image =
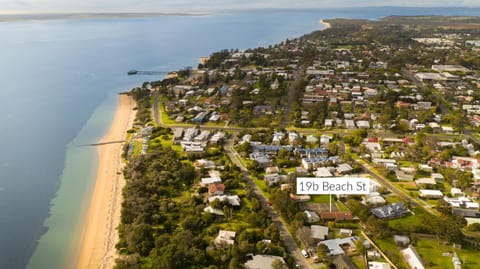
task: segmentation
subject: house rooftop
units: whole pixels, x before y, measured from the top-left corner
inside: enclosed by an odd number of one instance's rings
[[[253,258],[245,263],[245,268],[248,269],[270,269],[274,267],[272,265],[274,261],[278,260],[285,264],[285,262],[283,258],[278,256],[266,255],[254,255]]]
[[[358,238],[353,236],[354,237],[346,237],[348,238],[326,240],[319,243],[328,247],[329,251],[328,255],[332,256],[345,254],[345,252],[342,247],[344,245],[348,245],[353,248],[355,248],[355,242]]]
[[[394,218],[402,216],[407,212],[407,210],[405,206],[402,202],[397,202],[399,203],[395,203],[371,209],[371,211],[376,217],[381,219],[386,218]]]
[[[323,240],[327,237],[329,232],[329,228],[325,226],[315,225],[311,225],[311,237],[314,239],[318,239]]]

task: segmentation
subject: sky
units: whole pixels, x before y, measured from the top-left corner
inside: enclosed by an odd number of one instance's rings
[[[468,7],[480,7],[480,0],[254,0],[253,0],[0,0],[0,12],[5,13],[58,12],[204,12],[235,9],[274,8],[327,8],[348,7],[371,6],[400,6],[423,7],[441,6]]]

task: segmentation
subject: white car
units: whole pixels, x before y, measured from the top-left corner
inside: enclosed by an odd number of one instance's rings
[[[307,258],[309,257],[309,255],[305,249],[302,249],[301,252],[304,257]]]

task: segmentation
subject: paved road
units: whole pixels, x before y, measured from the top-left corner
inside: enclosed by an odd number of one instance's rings
[[[379,183],[390,191],[396,194],[402,198],[407,201],[413,206],[419,206],[419,203],[414,199],[408,195],[401,191],[396,188],[389,180],[382,176],[372,170],[373,168],[367,163],[361,160],[355,160],[356,162],[362,166],[365,171],[369,174]]]
[[[291,111],[295,97],[295,94],[299,85],[304,77],[305,77],[305,68],[301,65],[293,74],[294,80],[289,86],[287,104],[283,112],[282,122],[281,123],[281,127],[284,128],[288,125]]]
[[[233,148],[233,138],[227,140],[224,146],[225,151],[234,164],[240,168],[244,176],[247,180],[250,186],[259,200],[263,208],[267,211],[271,218],[273,222],[277,227],[279,231],[281,240],[286,247],[289,255],[294,258],[296,263],[302,266],[302,268],[311,268],[306,260],[301,253],[292,236],[288,230],[285,223],[272,207],[267,204],[267,199],[253,181],[248,172],[248,171],[241,161],[237,153]]]

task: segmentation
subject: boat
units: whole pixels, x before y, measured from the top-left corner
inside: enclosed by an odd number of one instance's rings
[[[134,75],[138,73],[138,71],[136,70],[130,70],[130,72],[129,70],[127,74],[130,75]]]

